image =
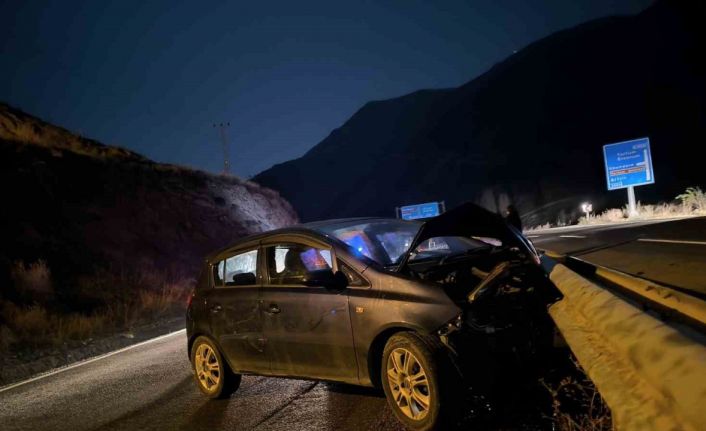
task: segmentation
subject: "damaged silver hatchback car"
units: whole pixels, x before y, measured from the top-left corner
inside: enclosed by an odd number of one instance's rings
[[[393,412],[406,427],[416,430],[441,429],[458,415],[462,392],[467,385],[493,384],[492,363],[508,359],[513,366],[527,366],[540,357],[544,348],[551,345],[552,325],[545,308],[557,295],[541,267],[539,257],[531,243],[499,216],[469,203],[423,223],[381,218],[363,218],[317,222],[251,236],[208,257],[187,311],[188,350],[198,388],[207,396],[214,398],[226,397],[238,389],[241,374],[295,377],[382,387]]]

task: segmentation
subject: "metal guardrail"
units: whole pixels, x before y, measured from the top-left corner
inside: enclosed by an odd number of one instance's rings
[[[596,266],[596,276],[604,280],[614,284],[670,311],[674,314],[679,314],[703,325],[706,325],[706,302],[701,299],[684,292],[665,286],[659,284],[655,282],[643,279],[612,269],[599,266]]]
[[[611,409],[615,430],[700,430],[706,428],[706,336],[690,327],[664,321],[612,291],[580,275],[561,263],[551,268],[550,277],[565,297],[551,306],[549,312],[576,357]],[[642,295],[649,296],[651,300],[700,320],[704,309],[697,299],[689,298],[638,279],[605,269],[596,270],[596,275]]]

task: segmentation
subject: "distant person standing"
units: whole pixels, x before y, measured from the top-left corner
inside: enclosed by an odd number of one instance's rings
[[[522,232],[522,222],[518,212],[514,205],[508,205],[506,212],[506,219],[507,223],[513,226]]]

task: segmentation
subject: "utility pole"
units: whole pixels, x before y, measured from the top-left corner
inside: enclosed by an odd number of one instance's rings
[[[218,127],[219,129],[221,139],[222,143],[224,162],[224,166],[223,173],[226,175],[230,173],[230,169],[229,150],[227,139],[226,130],[227,127],[230,127],[230,122],[224,123],[217,123],[219,124],[214,123],[213,126],[214,128]]]

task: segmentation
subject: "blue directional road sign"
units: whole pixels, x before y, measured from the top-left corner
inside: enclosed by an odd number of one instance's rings
[[[400,213],[400,217],[405,220],[423,219],[437,216],[441,214],[441,206],[439,202],[430,202],[427,203],[404,206],[399,209]]]
[[[614,190],[648,184],[653,184],[655,182],[651,156],[649,138],[641,138],[628,141],[605,145],[603,147],[606,174],[608,190]]]

